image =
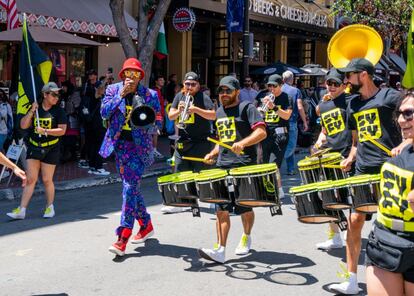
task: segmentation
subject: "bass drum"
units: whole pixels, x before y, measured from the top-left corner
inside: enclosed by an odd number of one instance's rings
[[[202,170],[199,174],[195,176],[196,187],[198,192],[199,198],[201,202],[212,203],[230,203],[231,199],[227,187],[227,181],[228,175],[226,170],[216,169],[209,170]]]

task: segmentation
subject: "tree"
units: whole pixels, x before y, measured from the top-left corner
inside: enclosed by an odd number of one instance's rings
[[[124,0],[110,0],[110,6],[115,26],[124,52],[126,57],[137,57],[140,61],[146,74],[143,81],[144,85],[148,86],[151,70],[153,58],[153,55],[159,30],[166,13],[171,2],[171,0],[138,0],[138,11],[137,30],[138,32],[137,45],[134,43],[125,20],[124,11]]]
[[[410,22],[412,7],[414,7],[414,0],[337,0],[334,2],[333,9],[334,13],[343,16],[348,16],[356,23],[365,24],[375,28],[384,39],[391,41],[390,47],[394,49],[398,49],[401,47],[405,47],[405,42]]]

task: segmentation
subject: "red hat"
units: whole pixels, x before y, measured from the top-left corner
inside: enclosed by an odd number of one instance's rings
[[[141,72],[141,80],[144,76],[144,71],[142,68],[141,63],[138,59],[134,58],[129,58],[124,62],[123,67],[119,73],[119,78],[122,79],[123,79],[122,75],[125,70],[128,69],[133,69],[138,71]]]

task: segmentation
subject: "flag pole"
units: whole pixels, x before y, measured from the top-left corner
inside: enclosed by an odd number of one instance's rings
[[[35,82],[33,68],[31,63],[31,59],[29,46],[27,34],[28,30],[26,14],[27,13],[23,13],[23,25],[26,29],[25,32],[27,33],[23,34],[24,40],[25,38],[24,42],[26,42],[27,53],[30,67],[31,81],[32,82],[33,98],[35,103],[39,103],[37,101],[36,95],[37,95]],[[37,127],[39,127],[40,126],[39,117],[38,107],[35,112],[36,114],[36,119]],[[39,137],[41,137],[41,134],[39,134]]]

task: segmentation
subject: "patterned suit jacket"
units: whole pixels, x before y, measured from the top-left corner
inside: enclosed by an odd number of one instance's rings
[[[123,82],[119,82],[108,86],[101,105],[101,114],[102,118],[108,121],[108,127],[101,147],[99,152],[101,156],[105,158],[111,155],[121,134],[122,128],[125,122],[126,116],[126,104],[124,99],[120,96],[123,85]],[[153,134],[156,130],[155,124],[149,128],[132,128],[132,137],[138,149],[137,157],[141,160],[145,167],[149,166],[153,163],[154,157],[153,153],[154,151],[152,142]],[[138,95],[144,98],[145,104],[152,107],[158,115],[160,111],[160,105],[156,91],[154,91],[139,84],[137,91]]]

